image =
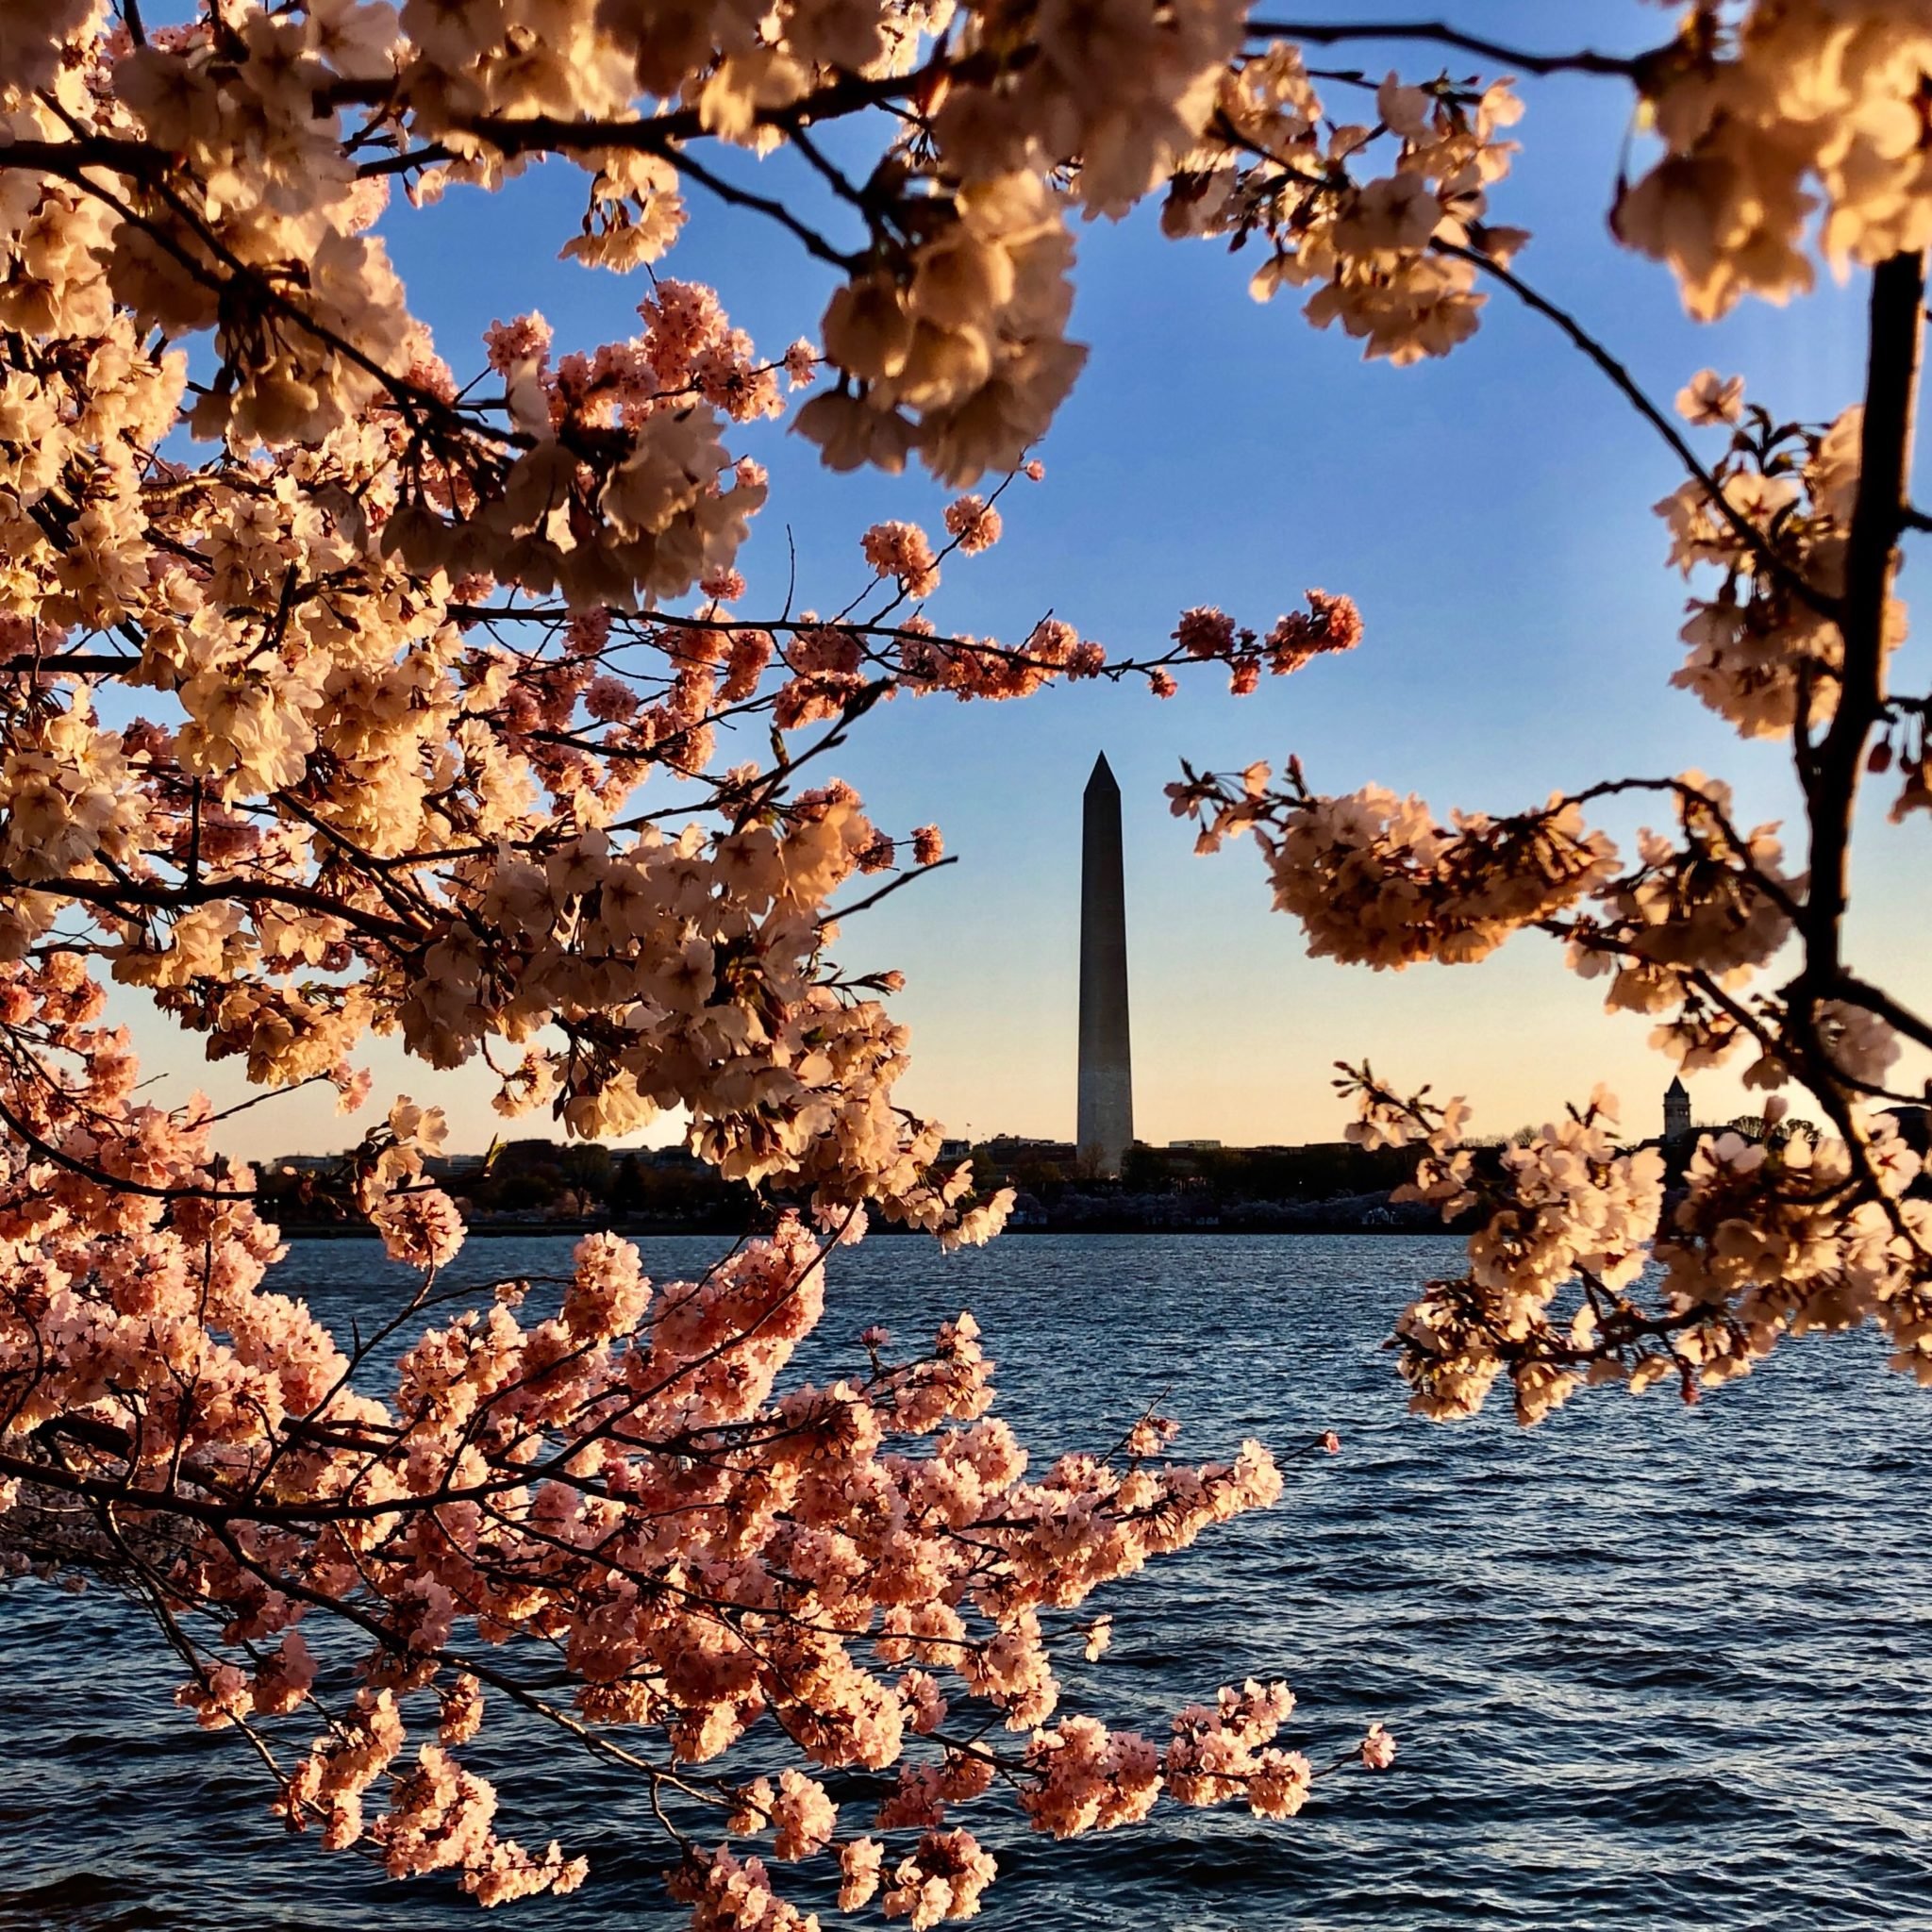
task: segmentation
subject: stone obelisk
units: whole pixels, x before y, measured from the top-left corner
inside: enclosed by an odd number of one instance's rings
[[[1104,755],[1098,758],[1084,792],[1081,914],[1077,1157],[1084,1171],[1103,1176],[1117,1176],[1133,1136],[1128,990],[1122,846],[1120,790]]]

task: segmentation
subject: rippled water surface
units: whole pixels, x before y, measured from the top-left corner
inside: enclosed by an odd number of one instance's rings
[[[1932,1398],[1887,1373],[1868,1338],[1818,1340],[1690,1411],[1667,1392],[1581,1400],[1529,1435],[1498,1415],[1449,1430],[1411,1420],[1380,1343],[1410,1284],[1451,1262],[1454,1244],[1430,1239],[1032,1237],[945,1259],[923,1242],[876,1241],[836,1261],[820,1360],[874,1319],[908,1336],[970,1305],[1000,1366],[1002,1407],[1038,1457],[1103,1443],[1152,1398],[1189,1423],[1179,1447],[1211,1457],[1252,1432],[1283,1450],[1334,1426],[1344,1454],[1294,1462],[1282,1507],[1226,1527],[1113,1592],[1114,1654],[1067,1672],[1071,1702],[1114,1722],[1158,1727],[1175,1706],[1248,1674],[1286,1676],[1302,1699],[1291,1740],[1320,1758],[1379,1716],[1401,1739],[1394,1770],[1326,1782],[1301,1819],[1280,1825],[1163,1807],[1144,1828],[1056,1848],[1010,1827],[982,1831],[1004,1868],[981,1923],[1014,1932],[1090,1925],[1178,1932],[1336,1927],[1932,1927],[1932,1560],[1924,1520]],[[0,1601],[0,1928],[416,1929],[476,1924],[475,1908],[432,1880],[393,1886],[358,1859],[282,1836],[247,1754],[170,1707],[177,1669],[117,1604],[24,1585]],[[653,1874],[665,1858],[640,1791],[616,1773],[550,1749],[538,1771],[510,1742],[469,1757],[505,1788],[505,1827],[590,1853],[592,1879],[578,1896],[505,1908],[528,1932],[675,1924]],[[377,1315],[399,1276],[365,1242],[298,1243],[279,1283],[337,1322]],[[475,1241],[458,1263],[475,1280],[566,1266],[567,1241]],[[715,1250],[695,1241],[644,1243],[654,1274],[691,1274]]]

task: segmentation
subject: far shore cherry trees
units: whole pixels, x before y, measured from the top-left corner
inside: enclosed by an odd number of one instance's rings
[[[648,1791],[695,1927],[766,1932],[815,1923],[786,1890],[927,1925],[974,1914],[994,1867],[960,1817],[1002,1795],[1056,1837],[1139,1822],[1159,1797],[1292,1816],[1320,1771],[1276,1740],[1293,1701],[1278,1683],[1224,1688],[1157,1740],[1060,1711],[1055,1649],[1106,1647],[1092,1592],[1282,1491],[1262,1444],[1191,1467],[1150,1414],[1113,1449],[1035,1469],[1002,1422],[970,1315],[909,1348],[870,1330],[823,1384],[786,1375],[821,1313],[826,1256],[877,1216],[955,1244],[990,1238],[1006,1213],[893,1098],[908,1052],[887,973],[854,979],[836,963],[839,923],[944,858],[939,828],[877,826],[827,759],[889,697],[1020,698],[1050,683],[1217,670],[1238,694],[1362,637],[1355,604],[1322,589],[1265,627],[1191,608],[1156,649],[1117,655],[1058,617],[1008,640],[949,634],[928,608],[944,573],[991,547],[1085,354],[1068,336],[1077,226],[1154,202],[1167,235],[1244,244],[1252,286],[1398,366],[1453,351],[1498,291],[1563,329],[1659,435],[1669,557],[1693,586],[1681,685],[1748,736],[1789,741],[1806,808],[1795,834],[1739,824],[1716,777],[1609,774],[1511,817],[1441,814],[1383,790],[1323,797],[1293,764],[1176,785],[1206,842],[1249,831],[1315,951],[1377,967],[1473,959],[1538,926],[1686,1068],[1746,1054],[1773,1121],[1795,1086],[1826,1122],[1819,1137],[1711,1138],[1660,1229],[1662,1162],[1619,1145],[1607,1095],[1522,1149],[1466,1145],[1467,1112],[1351,1073],[1364,1140],[1426,1140],[1420,1192],[1481,1219],[1465,1276],[1431,1285],[1401,1322],[1402,1364],[1426,1414],[1468,1413],[1504,1374],[1527,1422],[1585,1383],[1720,1382],[1804,1328],[1877,1321],[1905,1366],[1932,1381],[1932,1220],[1890,1118],[1901,1041],[1932,1047],[1932,1026],[1844,958],[1850,835],[1861,778],[1882,774],[1900,816],[1932,808],[1925,697],[1892,693],[1898,544],[1931,521],[1907,490],[1932,193],[1932,7],[1924,0],[1791,0],[1680,8],[1640,54],[1515,49],[1449,24],[1272,21],[1219,0],[781,0],[772,7],[644,0],[8,0],[0,42],[0,1556],[135,1597],[187,1674],[181,1702],[258,1755],[281,1816],[407,1875],[447,1872],[486,1904],[583,1880],[577,1855],[507,1841],[462,1747],[505,1711],[631,1769]],[[250,1171],[209,1153],[210,1108],[156,1108],[105,998],[130,986],[265,1091],[326,1081],[352,1110],[370,1095],[362,1044],[391,1035],[429,1070],[487,1064],[505,1116],[546,1108],[576,1136],[621,1136],[675,1108],[719,1170],[810,1203],[690,1283],[649,1283],[626,1242],[588,1238],[565,1279],[453,1297],[441,1279],[463,1228],[424,1167],[447,1130],[437,1109],[398,1099],[343,1182],[420,1287],[375,1333],[341,1339],[278,1291]],[[1674,274],[1693,315],[1802,294],[1821,266],[1870,281],[1868,391],[1831,425],[1790,424],[1736,377],[1690,372],[1673,413],[1516,267],[1527,236],[1491,216],[1523,105],[1508,77],[1561,71],[1624,90],[1641,137],[1607,199],[1615,235]],[[575,346],[516,297],[480,342],[433,341],[387,256],[384,233],[541,165],[578,171],[585,209],[562,254],[634,280],[638,333]],[[747,584],[739,556],[770,486],[738,432],[786,415],[834,469],[922,467],[957,493],[937,533],[893,520],[855,534],[853,597],[828,616]],[[752,344],[708,290],[655,270],[707,204],[746,210],[838,276],[791,345]],[[1591,824],[1592,806],[1640,791],[1658,808],[1633,855]],[[818,192],[787,201],[752,162],[782,147]],[[1381,1728],[1324,1768],[1391,1761]]]

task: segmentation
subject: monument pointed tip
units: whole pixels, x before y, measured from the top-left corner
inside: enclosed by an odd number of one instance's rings
[[[1118,790],[1118,785],[1104,752],[1098,755],[1088,782],[1088,791],[1097,788]]]

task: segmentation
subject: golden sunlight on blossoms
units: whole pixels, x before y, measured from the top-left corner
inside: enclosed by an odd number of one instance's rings
[[[1292,1821],[1338,1778],[1407,1768],[1379,1720],[1329,1758],[1291,1747],[1292,1690],[1206,1647],[1199,1693],[1145,1734],[1075,1709],[1115,1641],[1098,1596],[1283,1497],[1287,1457],[1340,1448],[1326,1423],[1274,1447],[1238,1419],[1222,1455],[1183,1460],[1165,1415],[1110,1415],[1082,1383],[1075,1447],[1038,1460],[1001,1414],[979,1323],[950,1311],[905,1344],[871,1325],[840,1356],[820,1327],[840,1254],[883,1224],[951,1254],[1001,1234],[1016,1195],[904,1101],[903,974],[849,963],[853,922],[950,859],[941,824],[867,807],[834,758],[922,697],[984,704],[1106,681],[1169,697],[1204,674],[1237,696],[1375,643],[1347,586],[1252,621],[1174,595],[1140,647],[1093,638],[1044,595],[1005,637],[950,629],[938,600],[1001,563],[1089,349],[1073,336],[1080,236],[1151,208],[1162,237],[1238,252],[1257,301],[1299,300],[1317,350],[1409,369],[1458,351],[1499,298],[1557,332],[1655,441],[1660,564],[1685,580],[1679,701],[1783,761],[1798,808],[1779,826],[1706,771],[1589,771],[1488,812],[1424,801],[1398,774],[1324,793],[1296,755],[1169,788],[1204,855],[1246,833],[1313,957],[1378,971],[1473,963],[1538,934],[1679,1073],[1730,1064],[1764,1097],[1757,1117],[1633,1142],[1607,1090],[1507,1143],[1474,1137],[1468,1108],[1339,1062],[1357,1150],[1410,1150],[1393,1205],[1423,1204],[1463,1240],[1456,1266],[1399,1295],[1392,1353],[1416,1414],[1467,1418],[1502,1384],[1526,1424],[1590,1389],[1709,1391],[1810,1330],[1874,1329],[1896,1370],[1932,1384],[1932,1211],[1923,1170],[1924,1008],[1854,970],[1845,935],[1860,788],[1908,825],[1932,806],[1932,697],[1915,691],[1901,555],[1932,517],[1910,494],[1932,202],[1932,9],[1919,0],[1690,0],[1633,55],[1517,51],[1446,23],[1270,22],[1224,0],[7,0],[0,43],[0,1573],[108,1589],[150,1613],[188,1724],[232,1735],[286,1827],[491,1905],[596,1883],[575,1817],[525,1846],[467,1752],[532,1734],[631,1775],[651,1809],[667,1890],[696,1932],[817,1932],[817,1906],[933,1926],[981,1912],[1001,1818],[1053,1840],[1143,1826],[1168,1802]],[[1518,264],[1530,237],[1505,221],[1529,82],[1555,74],[1617,90],[1629,135],[1579,209],[1702,321],[1853,277],[1868,300],[1866,387],[1813,423],[1714,366],[1685,370],[1672,408]],[[663,1271],[613,1227],[585,1230],[558,1267],[451,1285],[475,1257],[434,1076],[465,1068],[493,1112],[601,1145],[669,1121],[747,1216],[712,1261]],[[256,1164],[214,1150],[242,1109],[302,1087],[360,1109],[376,1049],[409,1061],[412,1088],[308,1188],[408,1285],[336,1327],[296,1294]],[[579,207],[541,251],[625,283],[615,329],[541,313],[508,227],[491,325],[434,330],[403,241],[541,168]],[[782,423],[814,468],[942,488],[843,532],[839,598],[814,608],[752,541],[775,494],[756,432]],[[720,209],[815,280],[795,322],[761,344],[670,257]],[[110,987],[258,1091],[158,1105]],[[1161,372],[1213,458],[1204,367]]]

